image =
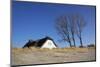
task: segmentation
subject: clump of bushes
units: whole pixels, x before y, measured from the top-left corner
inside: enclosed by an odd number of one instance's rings
[[[79,48],[87,48],[84,46],[79,46]]]
[[[87,47],[95,47],[95,45],[93,44],[89,44],[91,45],[87,45]]]

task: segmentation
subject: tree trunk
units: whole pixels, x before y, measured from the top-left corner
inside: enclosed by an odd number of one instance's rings
[[[75,41],[74,34],[72,34],[73,44],[74,42],[74,47],[76,47]]]
[[[75,40],[73,37],[74,47],[76,47]]]
[[[72,47],[71,42],[69,35],[67,36],[70,47]]]
[[[72,47],[71,42],[69,39],[69,43],[70,47]]]
[[[82,38],[83,37],[80,37],[80,41],[81,47],[83,47]]]

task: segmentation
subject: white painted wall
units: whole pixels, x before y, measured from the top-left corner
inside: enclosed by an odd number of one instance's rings
[[[53,42],[52,40],[47,40],[43,45],[41,48],[47,48],[52,49],[53,48],[57,48]]]

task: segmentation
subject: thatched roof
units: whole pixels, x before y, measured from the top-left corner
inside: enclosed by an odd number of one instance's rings
[[[28,48],[33,46],[34,47],[40,47],[48,40],[52,40],[55,46],[57,47],[57,46],[52,38],[51,38],[47,36],[47,37],[34,41],[30,40],[23,46],[23,48],[28,47]]]

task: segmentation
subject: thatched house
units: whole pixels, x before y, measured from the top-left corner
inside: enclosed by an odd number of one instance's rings
[[[53,39],[49,37],[46,37],[35,41],[29,40],[23,47],[23,48],[28,47],[28,48],[32,47],[43,48],[47,48],[52,49],[53,48],[57,48],[57,46]]]

